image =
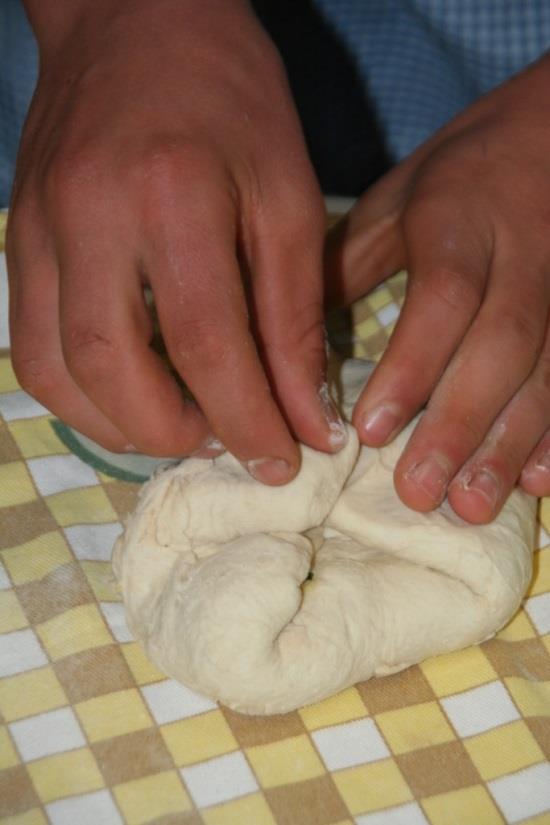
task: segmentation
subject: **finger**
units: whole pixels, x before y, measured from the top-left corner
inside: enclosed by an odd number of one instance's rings
[[[535,495],[543,495],[545,490],[550,490],[549,478],[550,473],[541,462],[542,470],[535,468],[533,476],[523,469],[530,454],[534,455],[535,461],[540,460],[538,452],[532,453],[547,430],[550,418],[548,411],[550,407],[550,389],[545,379],[550,355],[550,346],[548,341],[543,353],[531,375],[496,420],[482,444],[464,466],[449,486],[449,501],[457,514],[469,522],[479,524],[488,522],[497,516],[521,475],[523,489]],[[538,486],[539,478],[542,484]]]
[[[538,497],[550,496],[550,429],[546,431],[526,461],[520,476],[520,483],[525,492]]]
[[[362,196],[352,210],[328,232],[324,251],[325,293],[325,303],[329,309],[350,304],[367,293],[384,280],[405,266],[406,256],[400,222],[400,216],[406,188],[411,171],[410,163],[403,163],[388,173]]]
[[[239,458],[256,478],[270,484],[285,484],[296,474],[299,464],[299,453],[274,399],[248,326],[248,313],[236,256],[236,235],[233,206],[220,196],[219,187],[213,192],[205,181],[200,189],[174,202],[174,207],[161,224],[151,215],[150,238],[155,238],[154,251],[145,263],[150,276],[162,329],[171,361],[189,387],[204,413],[215,435],[227,449]],[[181,215],[187,216],[185,222],[174,220]]]
[[[121,452],[131,448],[127,438],[94,406],[71,378],[64,363],[59,331],[58,294],[58,270],[38,210],[31,209],[21,218],[12,213],[6,241],[6,253],[10,286],[10,331],[11,355],[14,369],[22,388],[70,426],[112,451]]]
[[[520,468],[519,481],[521,486],[527,493],[539,497],[550,495],[550,435],[548,410],[550,409],[550,324],[546,336],[545,345],[532,378],[528,384],[533,386],[533,391],[538,407],[543,406],[539,427],[532,427],[533,438],[529,448],[523,458],[523,464]]]
[[[326,353],[323,311],[322,250],[324,234],[325,214],[321,198],[314,190],[307,205],[298,209],[294,200],[294,212],[289,212],[289,198],[281,199],[285,204],[284,214],[278,214],[276,205],[256,223],[253,240],[248,251],[251,274],[251,298],[254,320],[254,335],[279,406],[294,434],[299,440],[319,450],[334,452],[342,448],[346,440],[346,429],[329,395],[326,379]]]
[[[457,217],[451,213],[450,206],[437,202],[419,203],[404,215],[404,226],[407,243],[410,275],[404,306],[386,351],[366,389],[356,405],[353,420],[363,443],[376,448],[389,441],[414,415],[425,404],[479,308],[490,263],[491,245],[482,235],[470,216]]]
[[[506,255],[501,243],[501,254],[496,256],[491,272],[487,297],[475,321],[436,389],[425,412],[395,469],[396,488],[403,501],[414,509],[425,511],[436,507],[445,495],[448,483],[480,445],[499,414],[525,381],[537,361],[545,337],[547,294],[543,269],[526,272],[519,284],[517,274],[526,266],[520,256]]]
[[[71,376],[86,395],[138,450],[156,456],[186,455],[197,450],[208,437],[207,423],[195,404],[185,400],[178,386],[158,357],[148,346],[152,333],[152,323],[145,304],[131,245],[119,225],[116,235],[108,226],[96,221],[92,233],[74,215],[69,226],[63,227],[58,246],[60,265],[60,328],[64,358]],[[102,209],[102,217],[107,218],[109,213]]]

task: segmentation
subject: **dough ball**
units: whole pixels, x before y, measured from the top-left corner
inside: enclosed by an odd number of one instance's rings
[[[379,450],[361,447],[351,426],[347,446],[336,456],[302,447],[302,467],[297,477],[285,487],[269,488],[253,480],[230,454],[212,460],[188,459],[145,484],[138,504],[115,548],[114,567],[121,583],[129,626],[161,669],[193,689],[244,713],[282,713],[321,699],[360,680],[395,672],[427,657],[476,643],[492,636],[517,610],[530,579],[536,502],[518,489],[513,492],[497,520],[485,526],[465,524],[445,502],[437,511],[421,515],[402,505],[393,488],[393,469],[415,422],[393,443]],[[341,373],[339,398],[348,415],[371,367],[356,361],[346,363]]]

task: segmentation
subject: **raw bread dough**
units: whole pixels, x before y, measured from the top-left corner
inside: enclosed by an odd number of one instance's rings
[[[144,645],[152,662],[184,684],[241,712],[259,714],[285,712],[326,697],[358,681],[395,672],[432,655],[474,644],[492,636],[516,611],[531,576],[535,501],[519,490],[513,492],[496,522],[483,526],[470,526],[457,517],[446,502],[437,511],[423,515],[407,509],[399,500],[393,488],[392,471],[413,425],[389,446],[379,450],[360,448],[352,427],[346,447],[333,457],[302,446],[302,469],[287,487],[270,488],[255,482],[229,453],[213,460],[188,459],[145,484],[137,507],[115,549],[114,568],[122,587],[129,626]],[[347,362],[343,372],[344,395],[342,405],[347,414],[369,371],[364,362]]]

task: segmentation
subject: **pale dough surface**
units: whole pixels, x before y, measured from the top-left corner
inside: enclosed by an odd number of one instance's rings
[[[295,480],[285,487],[269,488],[254,481],[228,453],[214,460],[189,459],[159,474],[144,486],[137,506],[114,550],[114,568],[122,588],[129,626],[161,669],[193,689],[244,713],[265,714],[285,712],[321,699],[356,682],[398,671],[427,657],[473,644],[492,636],[515,613],[530,580],[536,501],[516,489],[495,522],[481,527],[465,524],[445,502],[437,511],[424,515],[409,510],[400,502],[393,488],[392,471],[414,423],[391,445],[380,450],[360,448],[355,431],[350,426],[347,446],[334,457],[302,447],[302,468]],[[347,362],[342,373],[345,391],[342,405],[347,414],[370,369],[362,362]]]

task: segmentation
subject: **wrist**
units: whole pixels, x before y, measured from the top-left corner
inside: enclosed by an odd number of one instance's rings
[[[42,67],[55,61],[59,54],[68,49],[84,50],[102,36],[118,19],[121,26],[130,30],[135,26],[142,26],[144,21],[157,20],[161,27],[165,16],[172,22],[174,18],[182,24],[182,32],[201,19],[223,17],[241,10],[249,16],[253,15],[249,0],[119,0],[115,3],[110,0],[22,0],[28,18],[37,40]]]
[[[28,18],[35,35],[39,48],[41,59],[48,58],[59,51],[64,41],[70,39],[72,32],[77,31],[84,21],[94,18],[98,20],[108,13],[109,0],[22,0]],[[121,0],[120,5],[124,5],[125,0]]]

